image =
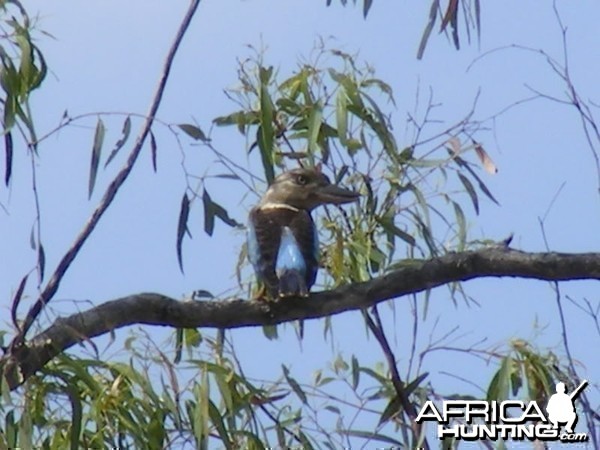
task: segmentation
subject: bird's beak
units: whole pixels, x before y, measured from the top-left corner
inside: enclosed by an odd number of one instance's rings
[[[340,204],[349,203],[358,200],[360,194],[356,192],[342,188],[336,185],[330,184],[319,188],[316,193],[318,198],[322,203],[335,204]]]

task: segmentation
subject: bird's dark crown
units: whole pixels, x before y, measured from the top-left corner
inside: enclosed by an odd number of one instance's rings
[[[351,202],[357,200],[360,195],[356,192],[345,189],[332,184],[327,176],[318,170],[313,169],[299,168],[283,173],[277,177],[268,189],[261,201],[259,206],[262,208],[277,207],[290,207],[309,211],[322,204],[341,204]]]

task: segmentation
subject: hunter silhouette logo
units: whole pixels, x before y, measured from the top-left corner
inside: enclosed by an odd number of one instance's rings
[[[437,436],[440,440],[448,438],[467,441],[484,440],[497,440],[532,441],[536,440],[570,442],[585,442],[589,439],[587,433],[575,433],[574,429],[578,418],[574,405],[574,401],[588,384],[588,380],[584,380],[570,394],[566,394],[566,386],[561,381],[555,385],[556,393],[551,396],[544,411],[537,401],[506,400],[502,401],[468,400],[444,400],[439,408],[430,400],[424,404],[415,420],[419,423],[432,421],[437,423]],[[560,424],[566,424],[562,431]]]
[[[565,393],[566,388],[564,383],[560,382],[556,384],[556,393],[551,396],[548,402],[546,409],[549,418],[555,429],[559,429],[559,423],[566,423],[565,431],[570,434],[574,433],[573,429],[576,423],[578,418],[574,408],[573,401],[589,383],[585,380],[570,394]]]

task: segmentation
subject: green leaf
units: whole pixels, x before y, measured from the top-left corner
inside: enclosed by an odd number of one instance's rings
[[[208,411],[209,415],[211,421],[215,427],[223,445],[224,445],[227,450],[233,449],[232,444],[224,424],[223,418],[215,404],[209,399]]]
[[[198,329],[192,328],[183,329],[183,342],[186,347],[191,348],[189,347],[197,348],[201,343],[203,339],[201,334]]]
[[[337,431],[341,434],[354,437],[362,438],[368,441],[373,441],[373,440],[387,443],[391,444],[396,445],[400,448],[404,448],[405,446],[402,442],[388,436],[370,431],[346,430],[341,429]]]
[[[423,194],[415,185],[411,183],[406,186],[407,189],[411,191],[414,195],[417,202],[422,212],[425,221],[420,222],[428,227],[430,226],[429,206]]]
[[[40,241],[38,248],[38,260],[39,278],[39,282],[41,283],[44,277],[45,267],[45,253],[44,248],[42,243]]]
[[[309,154],[313,155],[316,154],[318,147],[318,140],[323,116],[322,105],[320,101],[317,101],[311,109],[308,124],[308,148]]]
[[[466,245],[466,238],[467,234],[466,227],[466,222],[464,214],[459,204],[453,201],[452,202],[455,212],[457,222],[458,230],[458,241],[459,241],[457,249],[459,252],[464,250]]]
[[[92,154],[90,166],[90,171],[88,191],[88,199],[91,198],[96,180],[97,172],[99,164],[100,156],[105,134],[105,127],[102,120],[99,117],[96,127],[92,151]]]
[[[175,364],[177,364],[181,361],[183,346],[183,341],[184,329],[178,328],[175,332],[175,355],[173,360]]]
[[[425,372],[406,385],[404,389],[404,392],[407,397],[413,393],[418,387],[424,379],[428,377],[429,373]]]
[[[505,356],[503,359],[500,367],[491,381],[487,391],[487,401],[502,401],[509,398],[509,390],[513,360],[511,356]]]
[[[395,106],[395,101],[393,95],[393,90],[390,85],[379,79],[368,79],[361,82],[361,86],[365,87],[374,86],[378,87],[380,90],[388,96],[388,100]]]
[[[3,120],[4,126],[4,130],[11,130],[15,123],[17,105],[17,101],[16,97],[8,92],[4,104],[4,115]]]
[[[277,327],[276,325],[264,325],[262,328],[264,334],[266,338],[270,340],[274,340],[278,338],[278,334]]]
[[[226,116],[221,116],[214,119],[213,122],[215,125],[220,126],[237,125],[238,129],[240,133],[244,134],[247,126],[250,125],[254,125],[259,123],[259,114],[255,111],[238,111],[233,113]]]
[[[260,105],[261,109],[260,116],[260,125],[257,131],[257,140],[261,155],[261,158],[267,182],[270,185],[274,179],[273,157],[274,145],[273,109],[273,104],[268,89],[268,85],[263,82],[260,87]]]
[[[383,227],[385,231],[393,235],[398,237],[407,243],[411,246],[416,246],[416,239],[411,235],[398,227],[392,222],[392,218],[375,216],[376,221]]]
[[[31,45],[27,35],[22,31],[16,35],[16,41],[20,49],[20,59],[19,76],[21,83],[20,95],[24,97],[29,93],[32,75],[35,70],[33,63],[33,54]]]
[[[323,408],[335,414],[340,415],[341,415],[341,411],[338,407],[330,405],[328,405]]]
[[[457,174],[459,178],[470,198],[472,202],[474,208],[477,215],[479,214],[479,203],[477,194],[470,180],[466,177],[460,173]]]
[[[150,131],[150,142],[151,156],[152,166],[155,173],[157,172],[157,145],[155,137],[152,131]]]
[[[13,152],[13,143],[12,134],[10,131],[5,133],[4,137],[5,149],[5,178],[4,176],[5,185],[8,186],[11,176],[12,172]]]
[[[491,193],[485,184],[470,166],[466,161],[459,157],[454,157],[453,160],[462,168],[466,169],[471,175],[478,183],[479,189],[491,200],[495,203],[500,206],[499,202],[495,198]]]
[[[123,147],[129,136],[131,131],[131,119],[128,115],[124,122],[122,129],[122,133],[120,139],[116,143],[107,160],[105,163],[104,167],[105,169],[118,153],[121,148]]]
[[[352,156],[356,154],[358,150],[359,150],[364,147],[363,146],[362,142],[359,140],[353,138],[346,140],[346,147],[350,156]]]
[[[83,406],[80,398],[80,394],[73,380],[64,380],[67,381],[65,388],[68,394],[71,405],[72,412],[71,419],[70,446],[71,450],[75,450],[79,449],[80,439],[82,427]]]
[[[370,96],[363,92],[362,95],[370,105],[374,113],[377,120],[376,120],[369,114],[365,114],[365,120],[377,135],[387,153],[394,162],[400,163],[397,145],[394,135],[390,131],[388,125],[388,120],[386,119],[378,105]]]
[[[425,49],[428,40],[435,24],[439,7],[439,0],[432,0],[430,9],[429,20],[424,30],[418,50],[417,55],[417,59],[422,59]]]
[[[396,394],[388,403],[386,407],[382,413],[378,423],[378,427],[389,420],[395,415],[401,411],[402,405],[399,397]]]
[[[276,100],[276,104],[280,111],[282,111],[293,116],[296,116],[300,114],[302,110],[302,106],[295,102],[295,101],[285,97],[283,97]]]
[[[204,209],[204,229],[206,233],[210,236],[212,236],[214,230],[215,216],[212,199],[208,193],[205,188],[202,198]]]
[[[229,216],[228,212],[220,205],[212,200],[212,199],[205,188],[202,198],[204,209],[204,228],[206,233],[210,236],[212,236],[214,229],[215,217],[217,217],[226,224],[232,227],[242,227],[242,224],[231,218]]]
[[[178,224],[177,233],[176,250],[179,266],[182,273],[184,273],[182,257],[182,246],[183,238],[185,234],[188,230],[187,223],[189,215],[190,207],[190,200],[185,192],[181,202]]]
[[[340,88],[338,91],[336,98],[336,123],[338,135],[340,142],[344,145],[346,145],[347,138],[348,132],[348,127],[347,96],[344,89]]]
[[[183,124],[178,124],[178,127],[183,131],[189,136],[195,140],[199,140],[205,142],[209,141],[204,132],[197,126],[192,124],[185,123]]]
[[[294,392],[302,402],[303,404],[307,404],[307,396],[301,388],[297,381],[290,375],[289,370],[285,365],[282,365],[283,373],[286,380]]]
[[[356,390],[358,386],[360,378],[360,368],[359,363],[356,357],[353,355],[351,359],[352,375],[352,386],[353,390]]]

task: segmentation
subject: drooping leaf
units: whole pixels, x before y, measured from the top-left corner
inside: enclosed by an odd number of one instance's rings
[[[174,345],[175,347],[175,355],[173,360],[175,364],[177,364],[181,361],[183,346],[183,338],[184,330],[181,328],[177,328],[175,332],[175,341]]]
[[[498,205],[500,205],[498,201],[495,198],[481,179],[470,166],[466,161],[459,157],[452,159],[461,167],[467,170],[475,180],[477,180],[479,188],[488,198]]]
[[[182,124],[178,124],[178,127],[194,140],[199,140],[205,142],[210,141],[205,134],[198,126],[192,124],[184,123]]]
[[[396,394],[390,401],[382,413],[379,420],[378,425],[379,426],[386,422],[401,411],[402,404],[399,397]]]
[[[344,89],[340,88],[338,91],[336,98],[336,123],[338,135],[340,142],[344,145],[346,145],[347,137],[348,133],[347,122],[348,118],[347,105],[347,97]]]
[[[182,246],[183,238],[185,234],[188,229],[187,224],[189,215],[190,207],[190,201],[186,192],[182,198],[180,209],[177,231],[176,251],[179,265],[180,269],[183,274],[184,270],[183,267],[182,254]]]
[[[226,224],[232,227],[242,227],[243,225],[238,222],[230,217],[228,213],[222,206],[215,202],[213,203],[214,214],[222,221]]]
[[[116,142],[115,146],[109,155],[105,163],[104,168],[106,168],[109,164],[116,156],[121,148],[123,147],[127,140],[130,134],[131,130],[131,119],[128,115],[123,124],[121,136],[117,142]]]
[[[391,218],[385,217],[376,217],[375,218],[380,225],[389,233],[400,238],[411,246],[415,246],[416,242],[415,238],[411,235],[398,227],[394,224]]]
[[[99,117],[96,127],[94,138],[90,167],[90,171],[88,191],[88,199],[91,198],[93,191],[96,179],[102,147],[104,139],[105,133],[105,127],[102,120]]]
[[[459,178],[470,198],[474,207],[475,211],[478,216],[479,213],[479,203],[477,194],[470,180],[466,177],[460,173],[457,173]]]
[[[459,138],[455,136],[452,136],[447,142],[450,152],[451,150],[451,155],[456,156],[460,156],[461,148],[461,142]]]
[[[5,185],[8,186],[11,176],[12,172],[13,152],[13,145],[12,134],[9,130],[9,132],[5,133],[4,137],[5,149],[5,178],[4,176]]]
[[[220,205],[212,200],[206,189],[204,189],[202,198],[204,209],[204,230],[210,237],[214,231],[214,227],[215,217],[217,217],[226,224],[232,227],[243,227],[240,223],[230,217],[227,211]]]
[[[350,430],[338,430],[339,433],[348,436],[361,438],[370,441],[377,441],[384,442],[389,444],[393,444],[394,446],[398,446],[398,448],[405,448],[405,445],[400,441],[389,436],[378,433],[372,431],[368,431],[354,430],[348,429]]]
[[[407,397],[411,395],[419,386],[423,380],[427,378],[429,374],[430,373],[426,372],[420,375],[405,386],[404,391],[404,392]]]
[[[429,20],[424,30],[419,46],[417,53],[417,59],[422,59],[427,43],[432,31],[435,24],[437,18],[437,14],[439,7],[439,0],[432,0],[429,16]]]
[[[65,389],[68,395],[71,406],[72,415],[71,413],[70,447],[71,450],[75,450],[79,449],[82,426],[83,406],[79,391],[76,387],[76,384],[70,379],[64,376],[65,384]]]
[[[307,404],[307,396],[298,383],[290,374],[289,369],[284,365],[282,365],[283,373],[286,380],[294,392],[302,402],[303,404]]]
[[[271,184],[274,179],[273,154],[274,148],[273,105],[270,95],[268,91],[268,86],[266,82],[262,81],[260,88],[260,104],[261,108],[260,119],[260,125],[257,131],[257,140],[266,179],[268,184]],[[261,67],[261,80],[269,79],[264,73],[265,69]]]
[[[481,40],[481,12],[480,1],[478,0],[474,0],[475,20],[477,31],[478,42],[482,41]]]
[[[212,236],[214,229],[215,215],[213,207],[213,203],[211,198],[205,188],[202,196],[204,211],[204,229],[206,233],[210,236]]]
[[[484,168],[489,174],[495,174],[499,171],[491,158],[480,143],[473,141],[474,148],[476,153],[480,160]]]
[[[353,355],[351,359],[352,375],[352,387],[355,391],[356,390],[358,386],[360,378],[360,367],[357,358]]]
[[[381,90],[381,91],[387,95],[389,101],[395,106],[395,100],[393,94],[393,90],[391,86],[380,79],[372,78],[373,79],[368,79],[361,82],[361,86],[364,87],[375,86]]]
[[[150,131],[150,142],[151,156],[152,166],[155,173],[157,172],[157,145],[155,137],[152,131]]]
[[[262,328],[263,333],[266,338],[270,340],[274,340],[278,338],[278,333],[277,326],[275,325],[264,325]]]
[[[237,125],[238,129],[240,133],[244,134],[248,125],[254,125],[259,123],[259,114],[255,111],[238,111],[233,113],[226,116],[221,116],[214,119],[213,122],[215,125],[220,126]]]
[[[319,135],[321,127],[323,115],[322,106],[320,102],[316,102],[313,106],[310,113],[308,124],[308,146],[309,154],[312,155],[316,154],[318,147]]]
[[[233,449],[232,442],[226,429],[223,417],[216,406],[213,402],[209,400],[209,407],[208,409],[210,420],[215,427],[223,445],[224,445],[227,450]]]
[[[450,23],[452,30],[453,41],[456,49],[459,49],[458,26],[457,22],[458,20],[458,8],[459,4],[458,0],[449,0],[448,5],[441,24],[440,31],[444,31]]]
[[[39,282],[41,283],[44,277],[45,267],[45,253],[44,248],[41,242],[40,241],[38,248],[38,260],[39,278]]]
[[[508,399],[512,365],[514,359],[510,356],[505,356],[502,360],[501,366],[492,379],[488,388],[486,397],[488,401],[502,401]]]
[[[373,0],[363,0],[363,17],[366,19],[373,2]]]
[[[457,250],[462,252],[465,248],[467,231],[466,230],[466,222],[464,214],[460,205],[456,202],[452,201],[453,206],[455,211],[456,221],[458,228],[457,235],[458,233],[458,245]]]

